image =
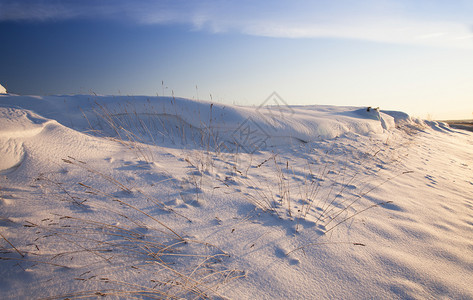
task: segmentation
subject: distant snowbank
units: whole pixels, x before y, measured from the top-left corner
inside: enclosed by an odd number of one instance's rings
[[[406,126],[418,128],[428,126],[438,130],[448,129],[446,125],[435,122],[426,122],[412,118],[403,112],[389,111],[384,112],[377,109],[368,109],[364,107],[346,107],[321,105],[303,106],[278,106],[244,107],[179,98],[135,96],[106,96],[72,95],[49,96],[45,97],[5,95],[0,98],[0,106],[23,108],[37,113],[46,118],[56,120],[63,125],[79,131],[97,130],[109,136],[127,136],[132,133],[138,141],[147,143],[159,141],[186,144],[190,141],[202,144],[205,139],[215,147],[253,147],[253,149],[284,144],[291,142],[308,142],[323,138],[334,138],[348,133],[367,136],[385,134],[392,130]]]

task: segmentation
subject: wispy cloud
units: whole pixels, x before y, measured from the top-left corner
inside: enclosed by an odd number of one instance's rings
[[[235,1],[216,0],[186,1],[180,0],[150,1],[119,1],[105,0],[101,1],[85,0],[80,1],[64,0],[22,1],[0,0],[0,21],[12,20],[21,21],[46,21],[84,18],[93,19],[114,19],[127,20],[143,24],[188,24],[192,29],[218,33],[235,32],[248,35],[291,38],[318,38],[322,37],[367,40],[380,42],[468,48],[473,48],[473,40],[469,16],[473,15],[473,6],[470,2],[459,0],[452,6],[446,7],[444,1],[425,1],[425,10],[422,6],[423,0],[415,1],[415,7],[411,1],[377,0],[368,0],[352,1],[346,0],[336,1],[278,0],[265,2],[245,0]]]

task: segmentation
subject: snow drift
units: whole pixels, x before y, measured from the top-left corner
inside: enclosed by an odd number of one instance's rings
[[[249,138],[265,142],[260,145],[270,147],[293,142],[308,142],[322,139],[339,137],[345,134],[371,135],[387,133],[396,127],[410,126],[419,127],[428,125],[434,127],[439,125],[435,122],[428,124],[400,112],[385,112],[364,107],[341,107],[317,105],[313,106],[286,106],[242,107],[178,98],[136,96],[132,97],[122,96],[93,96],[77,95],[71,96],[31,97],[27,96],[10,96],[2,101],[6,107],[20,107],[34,111],[45,117],[54,119],[63,125],[80,131],[95,130],[108,135],[128,135],[121,130],[127,130],[134,135],[144,139],[140,141],[149,143],[164,136],[172,139],[181,146],[192,144],[186,139],[192,139],[194,143],[199,139],[204,140],[203,134],[211,135],[211,143],[223,143],[227,147],[245,146],[242,139]]]
[[[473,291],[468,279],[473,277],[473,174],[473,133],[454,130],[443,123],[415,119],[402,112],[386,111],[364,107],[306,106],[278,106],[244,107],[178,98],[69,95],[41,97],[34,96],[0,95],[0,298],[73,298],[107,296],[114,298],[278,299],[441,298],[473,299]]]

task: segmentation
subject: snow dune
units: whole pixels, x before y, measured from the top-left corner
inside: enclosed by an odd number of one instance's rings
[[[413,118],[404,113],[361,107],[309,106],[286,106],[241,107],[180,98],[68,95],[41,97],[0,94],[0,297],[4,299],[37,298],[73,298],[106,296],[118,298],[307,299],[359,298],[420,299],[442,298],[473,299],[473,256],[473,133],[449,128],[446,124]]]
[[[10,96],[3,99],[10,99],[12,107],[18,106],[27,109],[33,110],[43,116],[54,119],[66,126],[82,131],[92,128],[97,128],[111,134],[116,133],[115,129],[110,126],[103,117],[112,116],[117,126],[132,126],[134,130],[143,130],[141,122],[147,122],[161,132],[169,128],[162,128],[164,122],[169,127],[183,127],[184,133],[186,129],[197,131],[210,128],[228,142],[233,142],[235,131],[248,127],[255,128],[256,134],[268,137],[270,145],[278,144],[278,140],[295,139],[306,142],[323,138],[334,138],[349,132],[364,135],[380,133],[392,129],[397,125],[414,124],[418,121],[398,112],[380,112],[374,108],[367,112],[367,108],[322,106],[258,107],[239,107],[179,98],[153,98],[141,96],[130,97],[126,96],[100,97],[77,95],[73,96],[32,97],[24,96]]]

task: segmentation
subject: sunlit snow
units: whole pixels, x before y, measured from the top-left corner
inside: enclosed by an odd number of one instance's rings
[[[443,123],[410,118],[406,113],[366,107],[308,106],[276,106],[244,107],[178,98],[106,96],[30,96],[0,95],[0,298],[77,298],[107,296],[118,298],[255,299],[468,299],[473,297],[470,279],[473,275],[473,136],[470,132],[452,129]]]

